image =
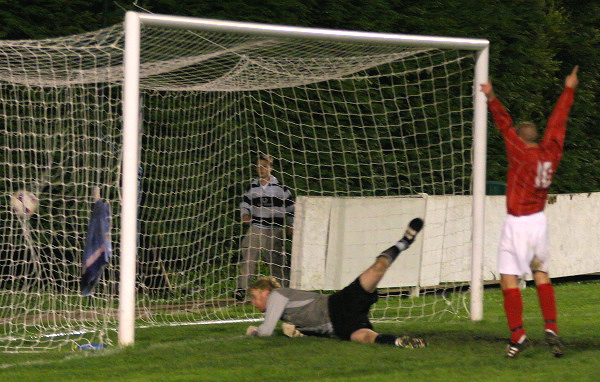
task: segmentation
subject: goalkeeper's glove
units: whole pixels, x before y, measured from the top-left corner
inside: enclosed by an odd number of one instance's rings
[[[257,336],[258,334],[258,327],[254,326],[249,326],[246,331],[246,336]]]
[[[283,334],[291,338],[297,338],[305,336],[291,323],[284,322],[282,325]]]

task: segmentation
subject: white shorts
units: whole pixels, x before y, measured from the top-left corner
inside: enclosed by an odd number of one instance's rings
[[[534,271],[548,272],[548,245],[547,220],[543,211],[531,215],[523,216],[517,216],[507,215],[503,225],[498,252],[498,270],[500,274],[515,275],[519,276],[532,275]]]

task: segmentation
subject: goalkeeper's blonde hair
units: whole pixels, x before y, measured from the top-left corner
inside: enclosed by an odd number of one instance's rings
[[[272,277],[263,277],[256,280],[249,289],[250,290],[266,290],[271,291],[274,289],[280,288],[281,286],[279,282],[275,279]]]

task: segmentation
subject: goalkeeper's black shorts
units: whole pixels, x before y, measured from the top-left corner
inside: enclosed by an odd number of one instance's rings
[[[378,299],[377,291],[370,293],[364,290],[357,277],[353,282],[343,289],[331,295],[328,300],[328,306],[330,319],[336,336],[343,340],[349,340],[353,332],[362,328],[373,329],[372,325],[368,318],[370,308]]]

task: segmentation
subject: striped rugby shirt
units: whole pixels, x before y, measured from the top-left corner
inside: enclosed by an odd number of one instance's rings
[[[240,205],[241,215],[250,215],[252,218],[252,224],[262,228],[283,227],[286,222],[286,214],[287,216],[287,224],[291,226],[293,222],[294,206],[294,202],[292,193],[286,186],[282,184],[272,175],[267,185],[262,186],[259,178],[254,179],[251,183],[249,190],[244,194],[243,199]]]

